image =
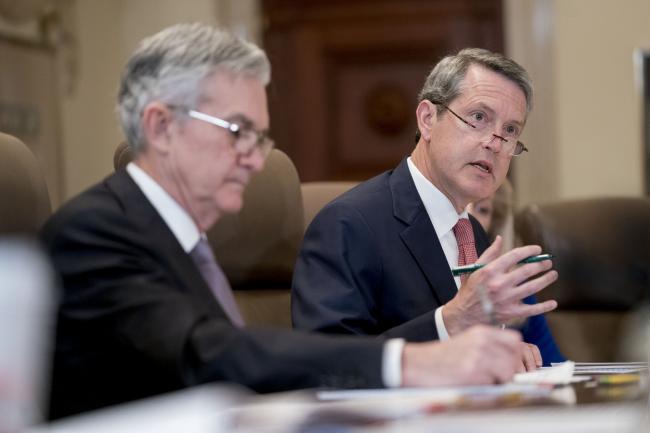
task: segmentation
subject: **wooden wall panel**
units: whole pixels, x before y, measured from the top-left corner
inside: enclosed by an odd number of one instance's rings
[[[272,133],[279,147],[288,153],[296,165],[302,181],[345,179],[362,180],[396,165],[414,147],[415,111],[417,94],[429,70],[442,56],[468,46],[477,46],[502,51],[502,31],[501,2],[494,0],[328,0],[297,1],[283,0],[263,0],[264,44],[273,65],[273,77],[269,92]]]

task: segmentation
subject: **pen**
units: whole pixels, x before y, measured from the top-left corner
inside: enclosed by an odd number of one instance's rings
[[[472,264],[468,265],[462,266],[452,269],[452,276],[458,276],[464,274],[473,272],[485,266],[485,264]],[[518,262],[518,264],[522,264],[533,263],[552,259],[555,257],[550,254],[542,254],[528,257]]]

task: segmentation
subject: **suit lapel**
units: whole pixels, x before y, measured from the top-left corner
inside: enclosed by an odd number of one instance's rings
[[[193,293],[192,299],[201,299],[201,306],[208,306],[219,311],[223,317],[227,317],[198,269],[189,255],[184,250],[174,235],[149,201],[125,170],[120,170],[105,180],[108,187],[121,203],[128,220],[132,222],[146,238],[150,253],[155,256],[162,266],[172,274],[178,285],[178,289]]]
[[[389,186],[392,196],[394,217],[400,220],[408,226],[399,234],[402,240],[418,264],[430,286],[440,305],[445,304],[455,296],[457,289],[447,261],[437,236],[422,202],[409,171],[405,158],[393,172],[389,180]]]

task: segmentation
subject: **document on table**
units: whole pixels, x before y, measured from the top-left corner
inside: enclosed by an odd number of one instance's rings
[[[529,384],[541,384],[564,385],[576,381],[573,376],[575,363],[572,361],[566,361],[561,363],[558,363],[550,367],[543,367],[535,371],[516,374],[512,381],[516,383]]]
[[[574,374],[577,375],[604,374],[629,373],[633,373],[648,372],[648,362],[624,362],[608,363],[586,362],[576,362],[574,368]],[[554,366],[558,364],[551,364]]]

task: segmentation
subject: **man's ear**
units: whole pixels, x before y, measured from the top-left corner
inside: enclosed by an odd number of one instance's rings
[[[166,153],[170,134],[170,129],[173,118],[173,114],[169,107],[162,103],[156,101],[146,105],[142,114],[142,126],[145,140],[149,147],[158,151]]]
[[[425,141],[429,141],[431,137],[431,130],[432,122],[435,118],[437,112],[436,107],[431,101],[427,100],[422,100],[418,105],[416,109],[416,117],[418,128],[420,132],[421,136]]]

